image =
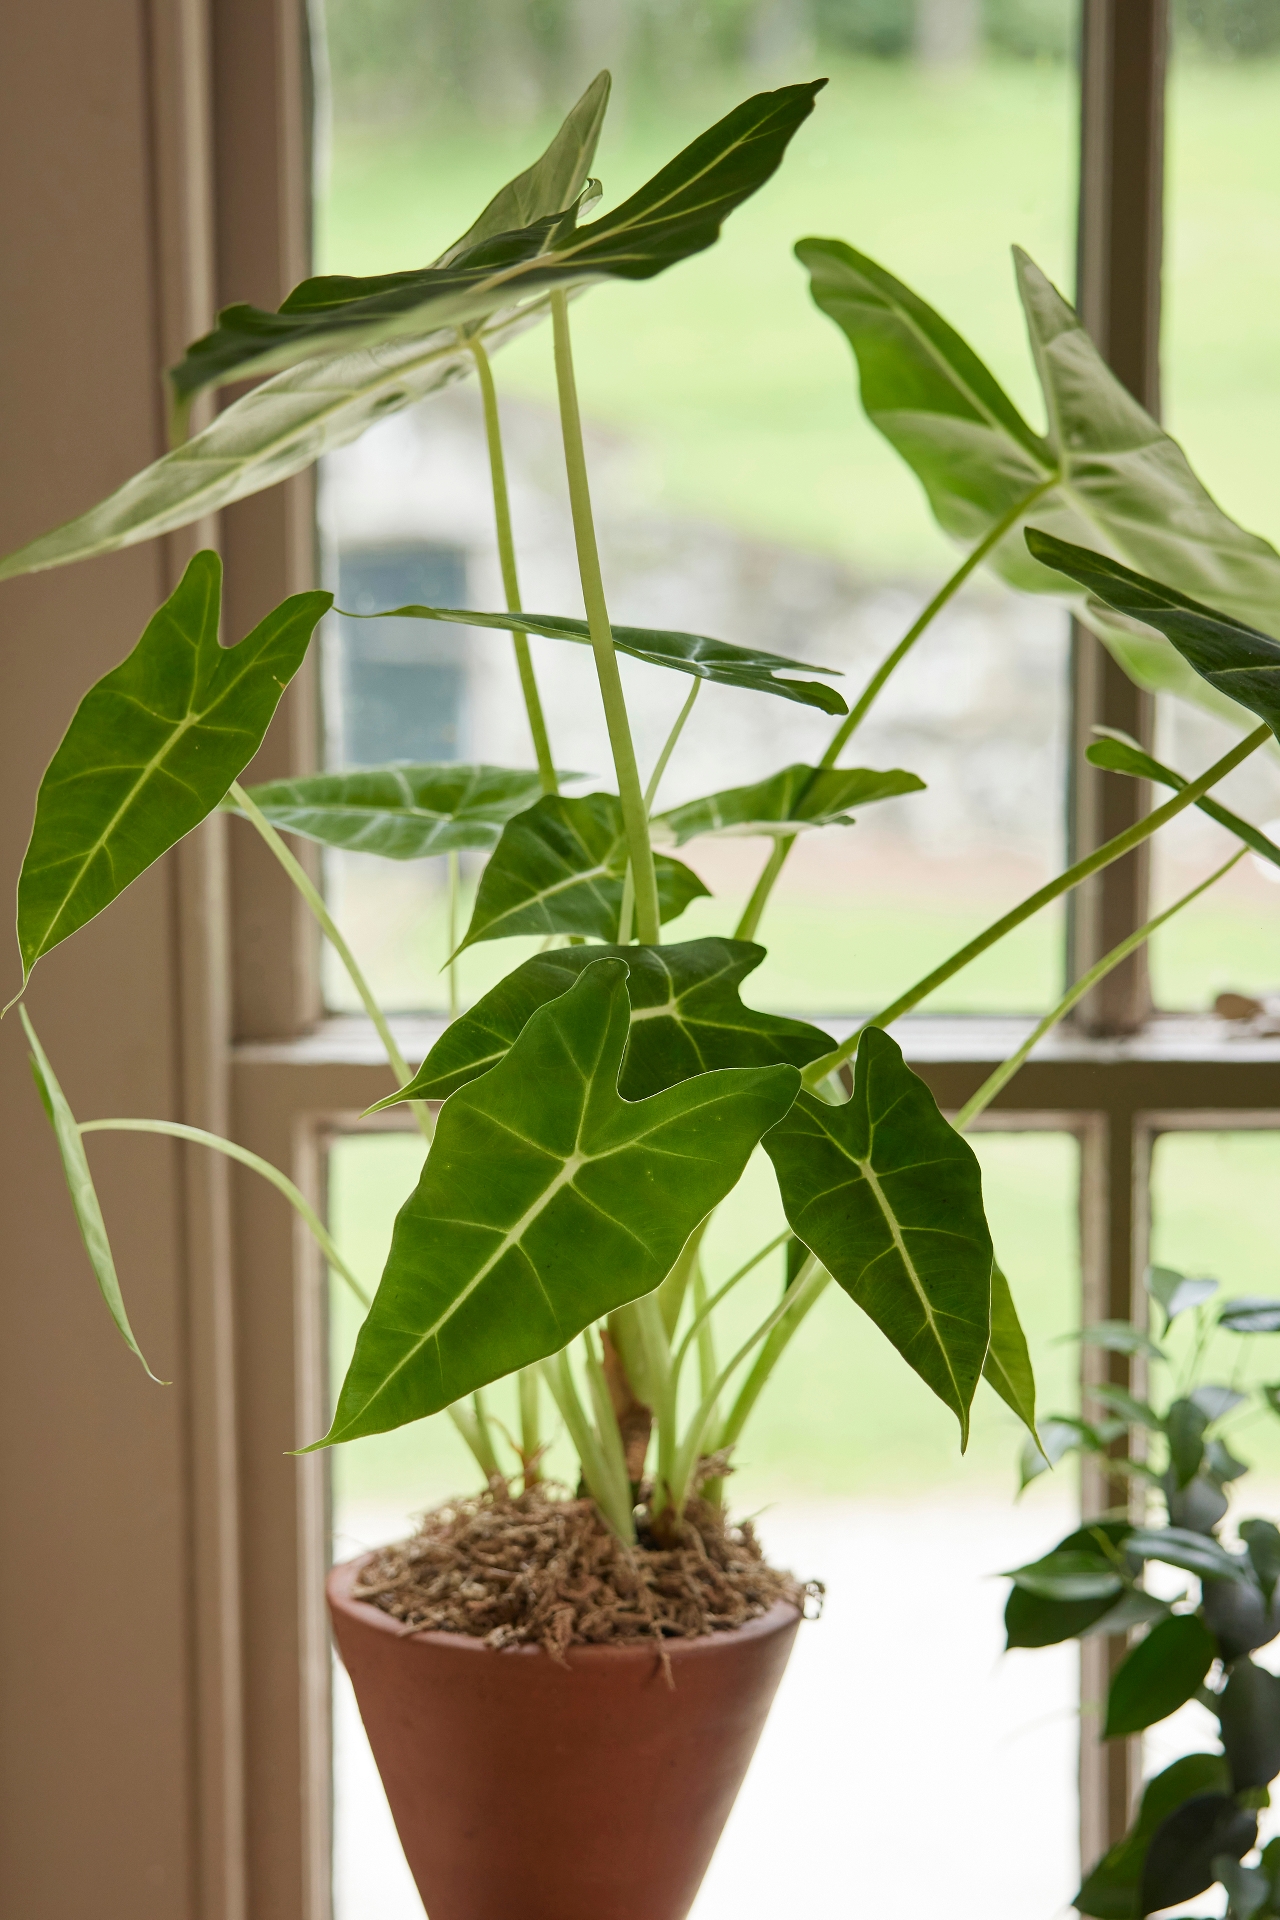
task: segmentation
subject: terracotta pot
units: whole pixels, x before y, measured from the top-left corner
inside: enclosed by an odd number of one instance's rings
[[[784,1602],[740,1628],[702,1638],[668,1641],[674,1691],[651,1648],[574,1647],[563,1668],[538,1648],[493,1651],[478,1640],[439,1631],[407,1635],[387,1613],[350,1597],[366,1557],[333,1568],[327,1586],[333,1625],[409,1864],[430,1920],[685,1920],[748,1766],[793,1643],[800,1612]]]

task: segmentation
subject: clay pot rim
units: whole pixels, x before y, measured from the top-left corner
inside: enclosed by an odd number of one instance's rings
[[[523,1656],[550,1660],[542,1647],[525,1644],[496,1650],[480,1638],[434,1628],[405,1633],[402,1624],[380,1608],[352,1596],[352,1590],[361,1571],[375,1557],[376,1549],[332,1566],[325,1582],[330,1606],[376,1632],[384,1633],[408,1646],[425,1645],[457,1652],[502,1657]],[[803,1618],[800,1606],[778,1599],[764,1613],[736,1627],[687,1638],[667,1638],[663,1643],[668,1658],[675,1666],[689,1660],[709,1657],[750,1640],[773,1635]],[[571,1645],[564,1656],[569,1665],[623,1663],[631,1661],[652,1662],[657,1654],[657,1642],[648,1641],[625,1646],[595,1645]]]

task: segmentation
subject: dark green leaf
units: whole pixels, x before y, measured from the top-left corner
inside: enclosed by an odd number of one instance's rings
[[[508,820],[535,803],[541,793],[539,774],[482,765],[405,763],[263,783],[246,791],[274,827],[338,848],[400,860],[418,859],[455,850],[493,848]],[[565,781],[581,777],[567,772],[559,777]]]
[[[1191,1799],[1207,1793],[1227,1794],[1231,1785],[1224,1758],[1217,1754],[1191,1754],[1181,1758],[1145,1785],[1138,1818],[1129,1833],[1108,1852],[1087,1877],[1074,1903],[1080,1912],[1100,1920],[1141,1920],[1140,1889],[1143,1864],[1152,1835],[1172,1813]]]
[[[80,1233],[100,1290],[119,1333],[151,1378],[156,1380],[133,1334],[124,1302],[105,1225],[78,1126],[24,1007],[18,1009],[32,1051],[31,1062],[40,1096],[54,1132]]]
[[[1061,1336],[1062,1341],[1079,1340],[1084,1344],[1098,1347],[1108,1351],[1126,1354],[1143,1354],[1152,1359],[1163,1360],[1165,1356],[1161,1348],[1147,1335],[1127,1321],[1110,1320],[1097,1322],[1080,1330]]]
[[[1241,1477],[1249,1471],[1248,1464],[1235,1457],[1221,1439],[1213,1438],[1206,1442],[1204,1471],[1218,1486],[1223,1486]]]
[[[1191,1390],[1188,1397],[1204,1414],[1207,1421],[1213,1423],[1246,1402],[1247,1396],[1228,1386],[1216,1383],[1205,1383]]]
[[[365,280],[330,276],[301,283],[275,313],[242,304],[222,311],[214,331],[195,342],[170,377],[180,394],[294,364],[303,358],[473,323],[557,288],[565,289],[603,279],[644,280],[714,244],[725,218],[771,177],[824,81],[754,95],[710,128],[617,209],[585,226],[544,214],[522,229],[496,234],[485,217],[434,266]],[[564,205],[569,209],[590,159],[564,172]],[[543,192],[531,201],[560,198]]]
[[[282,693],[299,665],[318,620],[332,603],[327,592],[290,597],[234,648],[218,645],[221,569],[217,555],[204,551],[193,558],[172,597],[153,615],[132,654],[86,693],[39,787],[35,820],[18,884],[18,933],[25,981],[38,959],[105,908],[124,888],[211,812],[258,749]]]
[[[1246,1657],[1236,1660],[1230,1669],[1226,1686],[1215,1701],[1223,1744],[1235,1791],[1268,1786],[1280,1770],[1280,1679]]]
[[[1280,1414],[1280,1383],[1263,1384],[1260,1389],[1267,1406],[1274,1412]]]
[[[548,795],[507,823],[481,878],[470,923],[458,952],[478,942],[520,934],[579,933],[608,941],[617,936],[628,853],[620,801],[612,794],[598,793],[579,798]],[[664,922],[680,915],[694,898],[707,897],[709,890],[687,866],[659,854],[655,860],[661,918]]]
[[[1256,1518],[1242,1521],[1238,1529],[1267,1604],[1271,1603],[1280,1574],[1280,1531],[1271,1520]]]
[[[1011,1589],[1004,1613],[1008,1648],[1031,1648],[1055,1644],[1083,1635],[1123,1604],[1125,1595],[1118,1602],[1114,1592],[1087,1600],[1061,1601],[1041,1598],[1016,1583]],[[1124,1523],[1100,1522],[1075,1531],[1058,1543],[1055,1553],[1084,1552],[1105,1563],[1101,1548],[1103,1539],[1113,1547],[1120,1546],[1129,1530]]]
[[[567,992],[585,968],[604,957],[621,959],[627,965],[631,1028],[619,1089],[624,1098],[637,1101],[701,1072],[730,1067],[757,1067],[781,1062],[802,1067],[832,1048],[830,1037],[811,1025],[746,1007],[738,996],[741,982],[764,961],[765,949],[752,943],[709,938],[659,947],[590,946],[537,955],[524,962],[449,1027],[432,1049],[411,1083],[369,1110],[374,1112],[411,1098],[441,1100],[495,1065],[504,1057],[537,1008]]]
[[[610,628],[616,650],[643,662],[735,688],[766,692],[834,714],[844,714],[847,705],[835,690],[818,683],[776,677],[784,670],[837,674],[840,670],[813,665],[695,633],[614,625]],[[375,614],[351,614],[346,618],[417,618],[498,631],[516,631],[577,644],[590,645],[588,622],[571,616],[493,613],[408,605]]]
[[[855,823],[846,809],[924,789],[925,782],[903,770],[825,769],[794,764],[763,781],[693,800],[653,818],[654,843],[680,845],[703,834],[752,835],[764,834],[789,835],[807,828]]]
[[[1266,541],[1247,533],[1222,513],[1192,472],[1181,450],[1137,404],[1105,363],[1073,312],[1024,253],[1013,250],[1020,292],[1046,410],[1047,438],[1034,434],[982,362],[936,312],[881,267],[835,240],[804,240],[796,251],[810,272],[815,302],[844,330],[858,358],[864,410],[920,478],[939,524],[970,546],[1046,480],[1052,487],[997,545],[991,562],[1011,583],[1038,591],[1055,591],[1051,576],[1027,558],[1017,534],[1026,517],[1066,541],[1110,547],[1130,564],[1150,571],[1187,593],[1212,599],[1240,620],[1263,625],[1280,598],[1280,558]],[[1080,610],[1137,681],[1223,709],[1165,642],[1090,603]]]
[[[1184,1486],[1179,1486],[1175,1469],[1171,1465],[1160,1479],[1161,1488],[1165,1495],[1171,1527],[1200,1535],[1212,1535],[1227,1512],[1228,1502],[1220,1486],[1205,1472],[1198,1473]]]
[[[991,1336],[982,1375],[1027,1428],[1031,1446],[1036,1443],[1035,1404],[1035,1383],[1029,1352],[1007,1279],[997,1261],[993,1261],[991,1279]]]
[[[1026,534],[1027,547],[1039,561],[1073,579],[1107,607],[1158,629],[1200,677],[1220,693],[1259,716],[1276,732],[1280,727],[1280,643],[1260,630],[1086,548],[1074,546],[1031,527]]]
[[[1280,1298],[1241,1295],[1234,1298],[1224,1305],[1219,1316],[1219,1324],[1226,1330],[1240,1334],[1265,1334],[1280,1332]]]
[[[1253,1916],[1267,1907],[1270,1896],[1269,1876],[1259,1869],[1246,1867],[1230,1855],[1218,1855],[1211,1863],[1215,1877],[1228,1892],[1230,1920],[1253,1920]]]
[[[442,1408],[478,1386],[560,1349],[591,1321],[653,1290],[665,1277],[693,1229],[735,1185],[762,1133],[782,1116],[800,1083],[797,1068],[783,1065],[701,1074],[638,1103],[623,1101],[616,1089],[631,1022],[623,963],[605,958],[586,968],[570,991],[536,1011],[502,1062],[446,1102],[418,1187],[397,1216],[390,1253],[372,1309],[361,1329],[326,1444],[393,1428]]]
[[[1105,1383],[1097,1385],[1090,1385],[1088,1389],[1089,1396],[1120,1416],[1128,1426],[1141,1426],[1153,1431],[1162,1430],[1162,1419],[1147,1402],[1139,1400],[1127,1390],[1120,1387]]]
[[[1204,1411],[1191,1400],[1179,1397],[1173,1401],[1166,1416],[1165,1428],[1169,1444],[1171,1464],[1179,1487],[1185,1487],[1199,1471],[1204,1453],[1203,1435],[1209,1420]]]
[[[1168,1717],[1192,1697],[1203,1682],[1218,1652],[1214,1636],[1195,1613],[1170,1616],[1152,1628],[1151,1633],[1130,1651],[1114,1675],[1110,1685],[1103,1739],[1110,1739],[1136,1733]]]
[[[811,1256],[808,1248],[795,1235],[787,1239],[785,1250],[784,1277],[783,1293],[785,1294],[795,1282]]]
[[[1215,1540],[1198,1532],[1176,1526],[1165,1528],[1142,1528],[1133,1530],[1127,1538],[1127,1550],[1141,1557],[1159,1560],[1209,1580],[1224,1578],[1239,1579],[1244,1577],[1244,1563],[1239,1556],[1232,1555]]]
[[[1039,1561],[1011,1571],[1007,1576],[1019,1587],[1041,1599],[1066,1602],[1114,1599],[1121,1591],[1123,1583],[1115,1564],[1096,1550],[1080,1548],[1057,1550]]]
[[[1020,1459],[1020,1492],[1042,1474],[1055,1468],[1068,1453],[1078,1448],[1087,1451],[1097,1450],[1096,1436],[1089,1424],[1071,1416],[1051,1416],[1040,1423],[1037,1438],[1027,1437],[1023,1444]],[[995,1317],[995,1270],[993,1265],[993,1328]]]
[[[1221,1854],[1239,1860],[1255,1844],[1257,1832],[1256,1813],[1238,1806],[1229,1795],[1209,1792],[1186,1801],[1159,1825],[1147,1848],[1141,1876],[1140,1910],[1143,1915],[1189,1900],[1215,1883],[1214,1859]]]
[[[1150,780],[1179,791],[1189,783],[1183,776],[1157,761],[1128,736],[1111,729],[1095,728],[1095,732],[1105,735],[1086,750],[1086,759],[1096,767]],[[1280,866],[1280,848],[1257,828],[1222,806],[1209,795],[1204,795],[1194,804],[1209,817],[1244,841],[1263,858]],[[1217,1289],[1218,1283],[1199,1280],[1188,1280],[1183,1283],[1186,1288],[1196,1290],[1193,1296],[1182,1300],[1179,1309],[1199,1303]],[[1152,1273],[1171,1273],[1169,1269],[1153,1268]]]
[[[1217,1639],[1223,1660],[1230,1662],[1270,1642],[1280,1631],[1280,1602],[1273,1597],[1269,1605],[1265,1604],[1262,1595],[1252,1583],[1222,1580],[1209,1582],[1203,1589],[1202,1609],[1206,1623]]]
[[[860,1035],[851,1100],[834,1107],[805,1092],[764,1142],[775,1166],[788,1223],[833,1277],[871,1317],[916,1372],[959,1418],[963,1448],[967,1442],[970,1405],[986,1358],[991,1333],[992,1244],[983,1209],[980,1168],[970,1146],[943,1118],[929,1089],[907,1066],[896,1043],[884,1031],[870,1026]]]
[[[1189,1277],[1167,1267],[1153,1265],[1147,1268],[1144,1278],[1145,1289],[1163,1308],[1166,1318],[1166,1326],[1181,1313],[1202,1303],[1218,1291],[1219,1282],[1206,1277]],[[1187,784],[1179,779],[1177,785]]]

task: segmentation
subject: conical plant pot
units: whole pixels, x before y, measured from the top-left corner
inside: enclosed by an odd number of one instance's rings
[[[332,1623],[411,1870],[430,1920],[685,1920],[743,1779],[791,1650],[801,1613],[785,1601],[737,1629],[666,1643],[674,1688],[652,1647],[572,1647],[563,1667],[537,1647],[494,1651],[479,1640],[437,1630],[408,1635],[392,1616],[351,1596],[366,1557],[333,1568],[327,1584]]]

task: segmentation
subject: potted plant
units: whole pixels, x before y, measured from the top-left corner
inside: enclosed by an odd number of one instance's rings
[[[1225,1888],[1231,1920],[1280,1912],[1280,1842],[1271,1841],[1254,1867],[1241,1864],[1257,1840],[1258,1816],[1280,1767],[1280,1680],[1251,1657],[1280,1633],[1280,1532],[1269,1518],[1239,1520],[1236,1546],[1220,1539],[1233,1489],[1249,1469],[1233,1450],[1237,1428],[1280,1407],[1280,1389],[1266,1385],[1241,1391],[1242,1356],[1228,1351],[1235,1341],[1280,1330],[1280,1300],[1250,1295],[1216,1302],[1217,1282],[1154,1266],[1145,1277],[1157,1331],[1122,1320],[1087,1326],[1080,1337],[1105,1350],[1137,1357],[1152,1378],[1149,1398],[1106,1383],[1091,1388],[1090,1417],[1056,1416],[1041,1423],[1038,1447],[1023,1454],[1022,1485],[1076,1450],[1103,1457],[1108,1472],[1127,1476],[1139,1494],[1139,1518],[1128,1503],[1083,1524],[1043,1558],[1014,1572],[1005,1618],[1010,1648],[1036,1648],[1095,1633],[1140,1634],[1111,1678],[1101,1738],[1132,1738],[1195,1699],[1217,1718],[1221,1751],[1186,1754],[1146,1782],[1132,1827],[1089,1871],[1073,1903],[1082,1914],[1126,1920],[1193,1899],[1218,1883]],[[1141,1584],[1149,1562],[1176,1570],[1192,1583],[1163,1597]],[[1153,1499],[1165,1510],[1154,1522],[1142,1510]]]
[[[175,449],[82,516],[0,562],[0,578],[103,553],[175,528],[298,470],[389,412],[474,372],[481,388],[506,609],[416,607],[376,613],[505,629],[514,642],[535,767],[387,765],[244,788],[240,782],[332,596],[296,594],[233,647],[219,644],[219,560],[199,553],[126,660],[86,693],[41,784],[17,898],[23,977],[215,808],[226,807],[268,844],[340,957],[388,1054],[388,1105],[406,1102],[430,1149],[371,1302],[289,1175],[226,1139],[150,1118],[76,1120],[24,1005],[21,1014],[90,1260],[120,1333],[137,1352],[89,1169],[85,1136],[109,1128],[167,1133],[235,1157],[275,1184],[368,1311],[322,1447],[449,1411],[490,1489],[439,1514],[406,1546],[333,1573],[334,1620],[423,1897],[438,1920],[495,1914],[671,1917],[686,1913],[750,1755],[798,1621],[803,1594],[723,1512],[728,1459],[779,1358],[816,1299],[833,1284],[857,1303],[966,1430],[981,1377],[1035,1433],[1033,1376],[1009,1286],[994,1258],[976,1158],[961,1134],[1046,1029],[1150,930],[1134,935],[1077,984],[951,1124],[885,1028],[1014,927],[1194,804],[1270,734],[1264,724],[1154,811],[1014,907],[846,1038],[748,1006],[738,989],[764,955],[754,939],[795,836],[922,784],[912,773],[838,764],[885,681],[973,569],[988,558],[1040,588],[1101,567],[1114,605],[1139,577],[1044,533],[1023,560],[1026,520],[1078,531],[1082,499],[1112,546],[1147,516],[1156,541],[1167,496],[1101,485],[1119,391],[1054,290],[1025,263],[1033,324],[1074,340],[1077,416],[1059,442],[1030,435],[971,354],[916,298],[836,242],[803,243],[820,302],[851,332],[873,418],[897,357],[924,424],[904,441],[946,523],[973,543],[953,574],[851,705],[804,664],[699,634],[613,625],[596,547],[571,351],[569,296],[603,279],[646,278],[713,243],[726,216],[773,173],[822,84],[785,87],[744,101],[613,212],[579,223],[600,192],[588,175],[609,86],[601,76],[546,150],[431,267],[359,281],[333,276],[303,282],[275,313],[233,306],[171,372]],[[535,932],[545,945],[454,1021],[415,1072],[286,833],[402,859],[468,849],[489,853],[462,944]],[[490,352],[506,337],[549,316],[585,618],[521,610]],[[659,784],[703,683],[744,687],[836,720],[815,762],[662,811]],[[608,723],[617,791],[565,796],[539,699],[529,636],[585,649]],[[672,850],[708,831],[768,835],[774,846],[733,937],[665,942],[661,931],[704,887]],[[714,1288],[699,1259],[704,1230],[761,1143],[776,1169],[789,1229]],[[617,664],[619,651],[682,677],[688,689],[656,765],[641,777]],[[746,1341],[723,1360],[713,1335],[716,1306],[770,1254],[785,1260],[785,1286]],[[540,1481],[549,1403],[577,1453],[580,1486],[560,1499]],[[1280,659],[1280,649],[1228,616],[1210,615],[1218,663]],[[1152,643],[1169,674],[1205,672],[1204,649],[1180,613]],[[259,376],[260,382],[186,442],[186,412],[200,391]],[[483,1390],[514,1374],[521,1420],[505,1456]],[[857,303],[875,307],[880,348],[869,380]],[[1088,476],[1070,468],[1083,435],[1098,451]],[[1140,416],[1166,477],[1172,444]],[[1193,538],[1171,549],[1170,568],[1199,564]],[[1176,484],[1207,500],[1183,461]],[[1280,854],[1243,821],[1241,838]]]

